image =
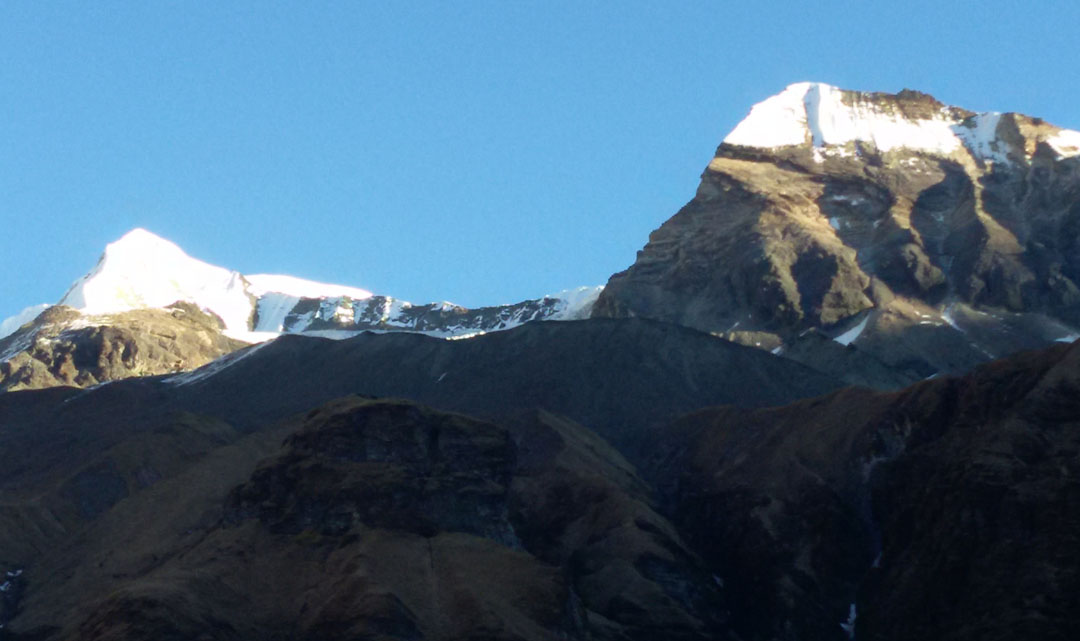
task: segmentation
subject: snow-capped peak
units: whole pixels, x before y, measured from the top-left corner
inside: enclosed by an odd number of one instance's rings
[[[895,96],[848,91],[824,83],[800,82],[789,86],[779,93],[754,106],[749,115],[736,126],[724,140],[725,144],[762,148],[809,145],[816,149],[845,145],[855,141],[872,145],[881,152],[902,149],[945,155],[964,149],[980,160],[1006,161],[1006,144],[999,139],[998,128],[1001,114],[993,113],[976,114],[944,105],[923,94],[908,92]],[[1051,127],[1053,131],[1044,140],[1061,156],[1080,155],[1080,133]]]
[[[804,82],[790,85],[784,91],[754,106],[749,114],[723,141],[728,144],[769,148],[809,143],[818,148],[830,145],[842,145],[852,141],[872,143],[882,152],[902,147],[948,154],[960,147],[961,142],[951,128],[963,119],[954,118],[947,109],[936,110],[924,118],[911,118],[899,113],[863,94],[848,92],[824,83]]]
[[[181,248],[175,244],[143,228],[134,228],[112,243],[107,245],[104,253],[108,257],[143,257],[159,253],[180,257],[187,257]]]
[[[536,300],[473,312],[447,302],[418,306],[354,287],[317,282],[289,276],[269,274],[245,275],[189,257],[180,247],[144,229],[135,229],[108,245],[94,269],[74,283],[59,303],[89,315],[106,315],[144,308],[162,308],[178,301],[189,302],[222,318],[226,335],[248,342],[262,342],[284,333],[323,332],[332,337],[342,337],[369,329],[399,331],[417,331],[442,336],[507,328],[534,319],[568,320],[586,317],[601,288],[583,287]],[[0,328],[10,334],[29,318],[30,310],[1,324]]]
[[[180,247],[144,229],[135,229],[107,246],[96,267],[72,286],[59,302],[87,314],[109,314],[141,308],[163,307],[177,301],[189,301],[218,314],[229,330],[247,330],[254,303],[246,290],[246,282],[241,274],[191,258]]]

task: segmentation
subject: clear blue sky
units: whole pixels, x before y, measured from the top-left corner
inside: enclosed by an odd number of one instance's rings
[[[446,299],[470,306],[515,301],[582,284],[599,284],[631,263],[650,232],[688,200],[719,141],[756,103],[795,81],[816,80],[854,89],[896,91],[909,86],[973,110],[1020,111],[1079,129],[1080,8],[1069,2],[556,2],[463,2],[8,2],[0,9],[0,319],[34,303],[56,301],[73,280],[92,267],[105,244],[139,225],[175,241],[197,258],[250,273],[275,272],[352,285],[419,302]]]

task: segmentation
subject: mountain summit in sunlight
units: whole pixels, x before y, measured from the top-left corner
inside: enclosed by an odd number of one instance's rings
[[[979,364],[1020,350],[1076,339],[1080,329],[1080,133],[1016,113],[979,113],[945,104],[922,92],[905,90],[895,94],[844,90],[821,83],[796,83],[758,104],[725,138],[705,170],[694,198],[652,233],[632,266],[612,276],[593,310],[593,316],[639,316],[680,323],[772,351],[831,372],[852,383],[886,388],[936,375],[964,373]]]

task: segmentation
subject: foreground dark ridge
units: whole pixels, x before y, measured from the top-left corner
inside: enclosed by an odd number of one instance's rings
[[[61,388],[0,394],[0,482],[6,502],[0,509],[0,561],[22,573],[1,618],[9,634],[37,630],[47,638],[126,638],[108,622],[86,623],[98,596],[120,588],[126,577],[141,577],[221,525],[224,495],[250,476],[254,464],[276,451],[283,437],[298,430],[304,412],[344,393],[414,397],[492,417],[511,429],[516,446],[492,452],[499,473],[549,478],[533,490],[525,478],[515,499],[495,498],[515,514],[535,514],[513,524],[514,535],[531,541],[530,553],[557,565],[579,557],[580,537],[610,536],[585,532],[653,510],[649,487],[603,438],[573,421],[535,412],[541,407],[590,421],[628,452],[638,452],[648,430],[690,409],[726,401],[763,406],[835,389],[838,384],[808,368],[686,328],[642,320],[532,323],[514,330],[463,341],[447,341],[415,335],[365,335],[343,342],[293,336],[235,353],[194,373],[119,381],[86,390]],[[716,624],[707,604],[716,591],[670,525],[654,515],[629,529],[641,547],[619,551],[625,542],[610,542],[613,569],[619,584],[643,573],[641,593],[605,596],[588,607],[605,615],[589,626],[631,627],[641,639],[671,626],[700,631]],[[201,601],[203,588],[176,588],[119,601],[114,616],[141,630],[130,618],[173,608],[173,599]],[[417,532],[427,538],[449,523],[467,522],[478,507],[468,498],[478,487],[471,481],[438,497],[453,507],[442,521]],[[666,614],[652,611],[659,597],[685,580],[684,573],[705,591]],[[596,500],[613,491],[613,514],[581,531],[574,525],[565,544],[559,532],[576,518],[591,520]],[[560,439],[580,440],[584,462],[548,462]],[[202,614],[186,612],[161,629],[180,637],[203,624]],[[614,461],[609,481],[593,480],[595,457]],[[475,536],[495,536],[500,546],[514,543],[504,525]],[[405,515],[428,511],[405,497],[400,507]],[[215,594],[227,571],[218,568],[205,594]],[[597,587],[574,586],[575,595],[594,594],[608,579],[596,578]],[[404,517],[379,526],[395,532],[414,517]],[[581,502],[580,517],[566,514],[567,500]],[[560,465],[585,466],[567,477]],[[250,514],[241,501],[232,519]],[[652,553],[656,532],[667,532]],[[540,430],[528,440],[517,430]],[[258,491],[280,492],[278,484]],[[637,499],[618,498],[629,490]]]
[[[639,320],[537,324],[459,344],[413,336],[368,336],[341,343],[289,337],[179,377],[126,380],[87,390],[60,388],[0,395],[0,570],[13,573],[0,604],[1,635],[9,639],[642,639],[844,639],[849,622],[859,638],[1066,639],[1080,622],[1070,603],[1078,592],[1080,347],[1064,346],[991,364],[964,378],[927,381],[896,394],[850,388],[776,408],[752,409],[767,394],[800,395],[780,385],[813,373],[796,364],[680,327]],[[324,397],[369,386],[431,395],[456,372],[464,378],[437,402],[471,404],[485,420],[400,401]],[[551,413],[553,406],[565,414],[608,418],[594,427]],[[744,405],[707,409],[720,396]]]
[[[837,389],[839,382],[810,368],[686,328],[642,319],[530,323],[517,329],[452,342],[414,334],[365,334],[343,341],[291,336],[234,353],[202,369],[183,375],[114,382],[73,396],[58,413],[87,413],[86,422],[110,422],[118,411],[135,419],[179,410],[218,416],[245,431],[349,393],[416,399],[434,406],[489,416],[540,406],[585,423],[621,445],[635,444],[647,428],[680,413],[708,405],[735,403],[749,407],[775,405]],[[0,412],[40,412],[35,399],[52,399],[51,393],[27,392],[12,397],[0,396]],[[56,419],[48,413],[34,420],[48,424]]]

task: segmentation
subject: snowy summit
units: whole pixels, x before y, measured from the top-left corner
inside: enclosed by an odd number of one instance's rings
[[[178,246],[142,228],[133,230],[107,246],[95,269],[75,282],[58,304],[70,306],[87,315],[115,313],[149,307],[163,307],[177,301],[189,301],[218,315],[230,330],[246,328],[252,305],[246,291],[246,284],[241,274],[191,258]]]
[[[993,112],[975,113],[941,104],[925,94],[905,91],[896,96],[844,90],[824,83],[800,82],[789,86],[779,93],[754,106],[748,116],[723,140],[728,145],[762,148],[809,145],[817,149],[842,146],[855,142],[868,144],[883,152],[901,149],[947,155],[965,149],[978,159],[1004,161],[1006,148],[998,127],[1002,114]],[[1061,157],[1080,156],[1080,132],[1048,126],[1044,141]],[[920,108],[910,112],[904,109],[904,100],[912,103],[921,102]]]

